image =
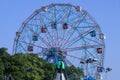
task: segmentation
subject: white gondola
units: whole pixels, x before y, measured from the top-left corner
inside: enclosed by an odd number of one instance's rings
[[[99,37],[101,37],[99,38],[103,40],[106,39],[106,37],[102,32]]]

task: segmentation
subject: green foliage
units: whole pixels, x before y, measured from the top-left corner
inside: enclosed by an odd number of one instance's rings
[[[5,76],[7,76],[11,74],[14,79],[17,80],[52,80],[53,74],[55,71],[55,65],[52,63],[47,63],[44,59],[40,58],[39,58],[37,54],[23,54],[21,53],[13,55],[9,55],[6,48],[0,48],[0,80],[4,80],[5,78]],[[65,68],[67,69],[67,74],[69,78],[72,75],[76,74],[78,74],[74,76],[78,76],[80,77],[83,73],[81,69],[77,68],[76,68],[72,66],[73,67],[69,67]],[[78,80],[77,77],[74,79],[71,80]],[[74,71],[74,74],[73,73]]]
[[[2,62],[0,60],[0,80],[3,80],[4,78],[4,73],[3,75],[4,71],[4,66]]]
[[[73,66],[69,66],[71,67],[66,67],[66,71],[68,79],[69,80],[80,80],[81,77],[83,77],[83,70],[78,67],[79,68],[77,68]]]
[[[7,48],[3,48],[5,47],[1,48],[0,49],[0,57],[9,56],[10,56],[7,52]]]

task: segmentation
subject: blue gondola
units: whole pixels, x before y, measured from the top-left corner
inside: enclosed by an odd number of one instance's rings
[[[96,35],[95,29],[94,31],[91,31],[90,34],[91,37],[95,37]]]
[[[34,41],[38,41],[38,36],[34,35],[32,37],[33,42]]]
[[[95,78],[91,76],[89,76],[87,80],[95,80]]]
[[[104,68],[100,66],[98,66],[97,69],[98,72],[103,72],[104,70]]]
[[[57,29],[57,27],[55,26],[57,26],[56,22],[52,22],[51,25],[52,29]]]

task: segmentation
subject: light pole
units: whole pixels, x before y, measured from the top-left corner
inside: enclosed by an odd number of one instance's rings
[[[105,80],[107,80],[107,73],[111,71],[112,71],[112,69],[108,67],[108,68],[105,69]]]

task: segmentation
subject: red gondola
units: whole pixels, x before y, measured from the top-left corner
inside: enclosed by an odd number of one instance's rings
[[[82,9],[78,6],[77,6],[74,8],[78,11],[80,11]]]
[[[66,23],[63,24],[63,29],[68,29],[68,24]]]
[[[33,46],[28,46],[28,51],[33,51]]]
[[[99,54],[103,53],[103,52],[102,48],[97,48],[97,53],[99,53]]]
[[[43,27],[42,26],[41,31],[42,33],[46,33],[47,31],[47,29]]]
[[[20,36],[20,32],[16,32],[16,36],[19,37]]]

